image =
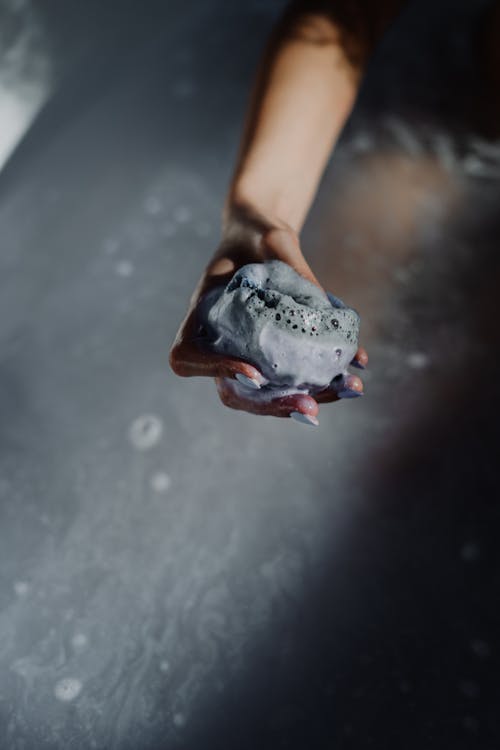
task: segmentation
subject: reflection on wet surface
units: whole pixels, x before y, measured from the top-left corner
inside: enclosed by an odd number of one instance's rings
[[[496,525],[498,521],[498,328],[500,141],[473,122],[466,94],[477,77],[473,43],[484,3],[454,3],[453,34],[447,30],[447,4],[413,3],[380,49],[350,124],[335,154],[304,234],[304,247],[318,277],[362,314],[362,339],[371,354],[364,399],[323,409],[320,429],[224,410],[210,382],[178,379],[168,371],[168,348],[204,261],[217,243],[220,208],[237,143],[248,83],[266,31],[281,4],[248,3],[244,9],[215,0],[207,4],[151,3],[149,15],[132,3],[106,5],[56,4],[42,18],[61,83],[0,176],[0,417],[0,747],[10,748],[254,748],[259,747],[492,748],[498,745],[496,673],[498,642]]]

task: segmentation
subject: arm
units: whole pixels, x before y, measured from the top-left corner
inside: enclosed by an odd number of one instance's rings
[[[274,32],[260,66],[250,105],[238,161],[227,199],[224,217],[224,236],[231,233],[232,224],[249,225],[257,233],[273,227],[291,229],[297,236],[301,229],[333,147],[353,107],[366,63],[375,45],[401,4],[400,0],[356,1],[349,0],[303,0],[291,4]]]
[[[359,73],[349,63],[338,40],[338,33],[330,18],[321,15],[299,16],[279,27],[263,61],[253,96],[238,163],[228,197],[226,217],[230,220],[231,214],[241,208],[260,212],[272,226],[287,226],[299,233],[335,141],[352,109],[358,88]]]
[[[188,314],[179,331],[170,356],[172,368],[179,375],[207,375],[230,378],[240,374],[259,382],[260,373],[247,363],[201,352],[194,343],[194,314],[199,297],[214,285],[227,282],[238,266],[275,257],[288,263],[304,276],[319,284],[300,250],[299,234],[333,146],[354,104],[365,62],[385,23],[374,23],[368,11],[369,1],[356,3],[339,1],[327,3],[301,2],[291,4],[275,30],[260,67],[251,102],[239,157],[224,209],[222,242],[205,272],[192,298]],[[311,396],[300,396],[301,401],[291,405],[301,411],[317,412],[317,403]],[[228,397],[227,389],[218,387],[226,405],[239,407]],[[352,389],[362,391],[361,379],[352,376]],[[361,349],[357,360],[364,365],[368,357]],[[279,413],[288,417],[291,408],[288,403]]]

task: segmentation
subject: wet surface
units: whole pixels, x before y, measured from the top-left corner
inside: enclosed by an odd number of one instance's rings
[[[406,12],[381,47],[308,222],[302,241],[313,268],[325,285],[362,313],[362,340],[371,354],[364,398],[322,409],[320,428],[224,410],[208,380],[179,380],[168,370],[168,349],[203,264],[218,242],[219,214],[236,149],[249,80],[278,5],[254,1],[242,7],[214,0],[206,3],[149,3],[147,12],[132,3],[55,3],[38,9],[52,59],[52,95],[0,176],[0,747],[11,749],[343,748],[484,749],[498,748],[498,521],[498,337],[500,143],[483,129],[490,98],[478,106],[477,42],[484,3],[420,3]]]

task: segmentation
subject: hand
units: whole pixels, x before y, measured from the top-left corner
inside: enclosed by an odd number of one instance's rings
[[[228,407],[256,414],[289,417],[311,424],[318,424],[319,404],[362,395],[364,385],[359,377],[352,375],[341,378],[313,397],[306,394],[296,394],[263,402],[241,394],[238,381],[257,389],[266,382],[261,373],[252,365],[242,360],[229,358],[225,355],[204,351],[196,344],[196,310],[200,298],[213,287],[227,284],[237,269],[247,263],[276,259],[286,262],[304,277],[321,287],[302,254],[297,234],[288,227],[275,227],[262,232],[260,243],[246,239],[230,239],[224,242],[205,272],[192,298],[187,315],[181,325],[170,353],[170,364],[175,373],[181,376],[214,376],[221,402]],[[354,365],[363,368],[367,365],[368,358],[366,350],[359,348],[353,361]]]

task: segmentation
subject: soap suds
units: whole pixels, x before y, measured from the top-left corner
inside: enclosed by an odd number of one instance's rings
[[[333,379],[345,373],[358,348],[359,315],[340,300],[302,277],[289,266],[279,260],[245,265],[235,273],[226,287],[220,287],[208,293],[199,307],[200,335],[199,343],[217,352],[240,358],[251,363],[261,372],[266,382],[263,388],[251,393],[252,398],[261,401],[297,393],[314,393],[330,385]],[[233,383],[233,388],[244,388],[250,393],[250,387]]]
[[[133,421],[129,428],[128,434],[130,441],[135,448],[140,451],[145,451],[153,447],[160,441],[163,431],[163,426],[162,422],[157,416],[151,415],[142,415]]]

